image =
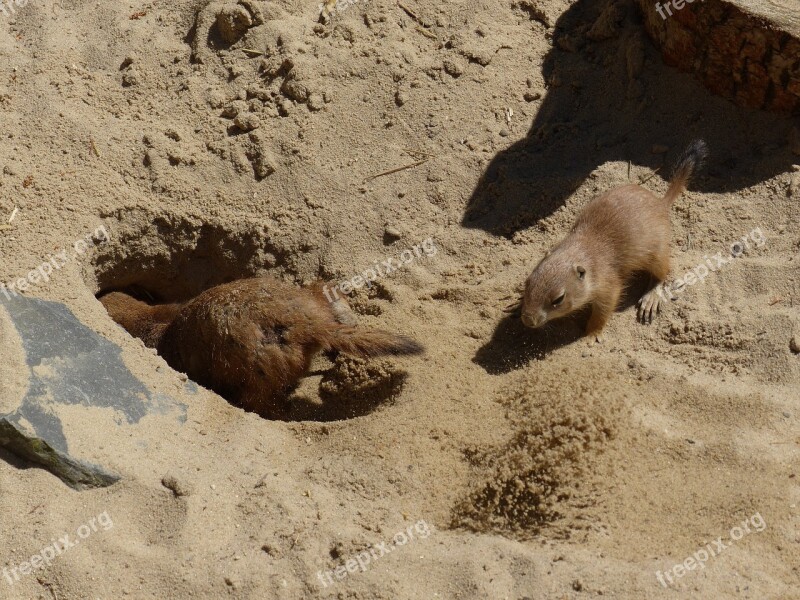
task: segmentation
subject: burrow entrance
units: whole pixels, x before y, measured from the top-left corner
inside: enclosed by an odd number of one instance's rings
[[[309,283],[315,280],[333,278],[320,273],[316,254],[303,250],[303,241],[291,239],[265,225],[249,223],[220,223],[194,216],[137,209],[117,211],[105,217],[110,240],[101,247],[85,270],[83,279],[98,299],[113,291],[123,291],[149,304],[184,302],[214,286],[239,279],[269,275],[293,283]],[[281,402],[279,419],[329,421],[347,419],[365,415],[395,400],[402,389],[406,373],[386,359],[366,361],[340,354],[316,356],[310,370]],[[355,314],[380,314],[380,309],[361,301],[352,304]]]

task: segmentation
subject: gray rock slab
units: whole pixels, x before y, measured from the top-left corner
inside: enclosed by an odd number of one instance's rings
[[[113,450],[116,436],[137,442],[136,428],[148,417],[148,432],[142,432],[142,440],[152,437],[154,423],[165,422],[172,428],[186,421],[186,406],[163,394],[154,393],[130,372],[122,361],[120,348],[81,323],[65,305],[0,291],[0,317],[6,324],[0,328],[0,342],[10,358],[0,368],[0,384],[10,381],[0,395],[0,446],[26,461],[40,465],[59,477],[72,488],[81,489],[111,485],[120,478],[112,469],[95,462],[98,456],[109,457],[109,446]],[[94,453],[95,441],[97,447],[103,446],[104,453]],[[125,444],[119,444],[120,452],[124,452]]]

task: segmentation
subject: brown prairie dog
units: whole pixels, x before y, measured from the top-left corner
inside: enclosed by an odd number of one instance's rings
[[[569,235],[543,258],[526,281],[521,306],[521,317],[524,325],[535,328],[590,305],[592,312],[586,328],[586,335],[599,342],[603,328],[616,308],[624,288],[634,272],[649,272],[655,286],[638,301],[638,317],[648,323],[660,309],[662,298],[658,292],[669,273],[671,238],[670,209],[675,199],[681,195],[694,171],[700,166],[707,154],[706,144],[700,139],[691,144],[679,160],[665,196],[661,199],[639,185],[626,185],[613,189],[590,201],[579,215]]]
[[[307,371],[314,355],[321,350],[335,350],[359,357],[420,354],[423,346],[408,337],[384,331],[354,326],[352,313],[342,300],[331,303],[325,299],[320,285],[302,288],[268,277],[239,280],[210,288],[184,304],[151,306],[116,291],[100,298],[110,315],[130,333],[142,338],[146,344],[156,348],[170,366],[242,407],[268,418],[280,416],[278,401],[290,391]]]
[[[123,292],[111,292],[101,297],[100,300],[113,320],[120,325],[133,336],[141,339],[149,348],[156,348],[166,328],[176,317],[182,305],[178,304],[172,304],[150,305],[142,301],[138,300]]]

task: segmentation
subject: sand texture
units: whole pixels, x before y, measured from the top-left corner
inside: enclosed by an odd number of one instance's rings
[[[0,599],[199,598],[461,599],[703,598],[800,599],[800,165],[800,122],[796,116],[741,106],[708,90],[694,75],[664,64],[636,0],[328,1],[321,18],[318,0],[183,0],[140,2],[31,0],[0,18],[0,281],[33,298],[65,304],[81,323],[120,348],[119,361],[153,395],[185,408],[185,421],[149,418],[131,424],[119,410],[76,406],[57,415],[75,434],[70,446],[122,478],[113,485],[79,491],[5,450],[0,451]],[[388,260],[392,269],[348,296],[360,323],[414,337],[426,346],[426,355],[371,360],[319,357],[286,404],[286,420],[268,421],[194,385],[112,321],[94,294],[132,286],[161,301],[184,300],[222,281],[267,274],[301,285],[320,279],[339,285]],[[597,346],[579,337],[585,314],[532,331],[504,312],[543,253],[567,234],[580,208],[605,189],[633,182],[663,195],[672,163],[696,137],[707,141],[710,159],[672,209],[674,275],[720,264],[684,287],[651,326],[637,324],[634,301],[646,283],[637,280]],[[0,308],[0,409],[11,411],[29,384],[16,368],[24,351],[10,321]],[[53,257],[59,265],[42,282],[17,284]]]

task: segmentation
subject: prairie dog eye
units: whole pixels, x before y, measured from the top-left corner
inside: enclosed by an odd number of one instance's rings
[[[565,297],[565,293],[562,293],[561,295],[552,301],[552,305],[553,307],[557,307],[564,301]]]

